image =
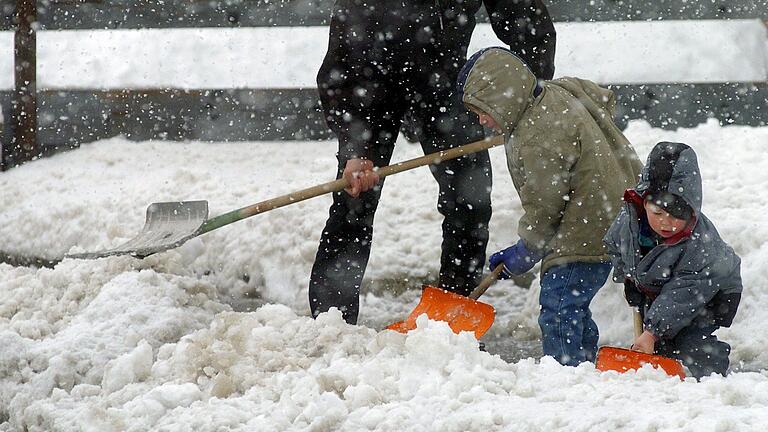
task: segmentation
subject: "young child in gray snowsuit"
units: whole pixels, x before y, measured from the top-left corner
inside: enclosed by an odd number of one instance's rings
[[[614,281],[624,282],[626,298],[629,304],[640,309],[645,331],[634,341],[633,349],[679,359],[696,379],[715,373],[725,375],[729,365],[730,345],[717,339],[713,332],[720,327],[729,327],[733,321],[741,296],[740,258],[721,238],[711,221],[702,212],[702,183],[696,155],[692,148],[682,143],[659,142],[651,151],[636,188],[626,190],[624,198],[625,204],[604,238],[614,269]]]

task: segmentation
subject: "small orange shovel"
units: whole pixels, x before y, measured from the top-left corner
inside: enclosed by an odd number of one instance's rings
[[[645,364],[649,364],[655,368],[659,368],[666,372],[669,376],[678,376],[681,380],[686,377],[682,364],[678,360],[658,355],[648,354],[641,352],[623,348],[608,346],[604,346],[599,348],[596,361],[596,368],[601,371],[617,371],[621,373],[641,368]],[[642,319],[638,310],[634,309],[633,314],[635,339],[643,332],[643,326]]]
[[[430,286],[424,285],[421,300],[406,320],[391,324],[387,329],[405,333],[416,328],[416,318],[425,313],[429,319],[447,322],[452,330],[457,334],[463,331],[473,331],[477,339],[484,335],[494,322],[495,310],[492,306],[478,301],[477,300],[497,279],[504,266],[500,265],[484,278],[468,297],[463,296]]]

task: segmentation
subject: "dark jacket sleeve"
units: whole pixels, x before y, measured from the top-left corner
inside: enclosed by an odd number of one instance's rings
[[[554,65],[556,38],[556,30],[543,0],[483,0],[495,34],[500,40],[509,45],[510,49],[524,60],[539,79],[549,80],[553,78],[555,69]]]

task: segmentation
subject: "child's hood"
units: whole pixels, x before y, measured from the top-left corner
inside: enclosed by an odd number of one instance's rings
[[[583,106],[593,118],[602,118],[607,114],[612,116],[615,108],[615,98],[612,91],[600,87],[590,81],[568,77],[555,80],[538,82],[536,77],[525,63],[513,53],[505,48],[494,47],[484,49],[474,54],[463,67],[458,80],[458,90],[463,102],[474,106],[490,115],[503,128],[503,132],[508,135],[512,133],[525,112],[534,102],[542,90],[551,87],[556,87],[569,94]]]
[[[700,214],[702,206],[702,181],[696,154],[692,148],[685,144],[672,142],[660,142],[654,148],[649,155],[646,163],[641,172],[640,181],[635,190],[643,197],[653,183],[655,189],[671,193],[683,198],[696,214]]]
[[[461,71],[458,82],[458,91],[464,103],[474,106],[491,116],[497,124],[503,128],[503,132],[508,135],[512,132],[525,111],[534,99],[534,92],[537,86],[537,80],[535,76],[522,60],[505,48],[494,47],[484,49],[476,53],[470,58]]]

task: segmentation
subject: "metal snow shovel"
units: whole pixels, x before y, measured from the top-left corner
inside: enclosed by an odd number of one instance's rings
[[[671,376],[678,376],[681,380],[686,377],[682,364],[678,360],[658,355],[648,354],[641,352],[623,348],[608,346],[603,346],[598,350],[596,362],[596,368],[601,371],[607,371],[611,370],[621,372],[621,373],[641,368],[645,364],[649,364],[655,368],[659,368]],[[633,308],[634,333],[636,339],[643,331],[643,326],[642,319],[638,310]]]
[[[245,207],[208,219],[208,201],[163,202],[151,204],[147,209],[145,225],[137,236],[116,248],[96,252],[68,254],[68,258],[92,259],[114,255],[130,255],[142,258],[160,252],[178,247],[190,239],[232,223],[252,216],[328,193],[341,191],[348,187],[348,182],[343,178]],[[494,136],[483,140],[380,168],[378,171],[380,178],[426,165],[436,164],[465,155],[474,153],[503,144],[503,136]]]
[[[416,328],[416,318],[425,313],[430,320],[447,322],[452,330],[457,334],[463,331],[473,331],[477,339],[483,336],[493,323],[495,316],[495,309],[490,305],[476,301],[497,279],[503,268],[503,265],[499,265],[481,281],[468,297],[463,296],[430,286],[424,285],[421,299],[419,303],[405,320],[389,325],[387,329],[405,333]]]

